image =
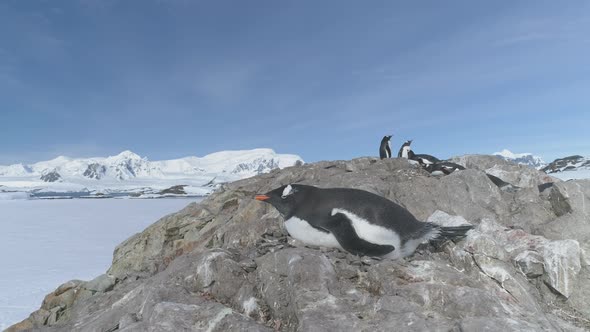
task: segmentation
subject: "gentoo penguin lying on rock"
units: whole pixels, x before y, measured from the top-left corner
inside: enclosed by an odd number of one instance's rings
[[[438,161],[440,162],[433,163],[425,166],[424,169],[430,173],[431,174],[436,176],[441,175],[448,175],[452,173],[457,170],[465,170],[465,167],[455,163],[446,161]]]
[[[464,237],[467,231],[473,229],[471,225],[452,227],[442,227],[435,224],[417,220],[408,210],[385,198],[363,190],[343,188],[323,189],[307,185],[293,184],[280,187],[262,195],[256,195],[256,200],[267,202],[276,208],[284,218],[286,229],[292,237],[308,245],[339,248],[356,255],[381,256],[393,259],[410,256],[421,243]]]
[[[411,148],[412,139],[404,142],[401,147],[398,153],[398,158],[405,158],[424,167],[441,161],[439,159],[431,155],[425,154],[415,154]]]
[[[393,135],[388,135],[390,136],[384,136],[382,140],[381,141],[379,152],[380,156],[380,159],[390,158],[392,157],[390,145],[390,140],[392,136]]]

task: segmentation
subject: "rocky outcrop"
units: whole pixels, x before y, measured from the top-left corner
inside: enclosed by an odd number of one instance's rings
[[[62,178],[60,174],[54,168],[54,170],[46,172],[40,177],[41,180],[45,182],[57,182],[62,180]]]
[[[171,187],[170,187],[160,191],[159,194],[162,195],[170,194],[173,195],[186,195],[186,193],[184,189],[187,185],[176,185]]]
[[[543,168],[542,170],[547,173],[555,173],[580,169],[586,169],[590,168],[590,161],[589,159],[579,155],[574,155],[566,157],[557,159],[552,162]]]
[[[106,274],[90,282],[74,281],[64,284],[46,298],[41,308],[24,321],[12,327],[12,331],[34,328],[52,331],[220,331],[237,330],[260,331],[481,331],[582,331],[590,328],[590,251],[586,244],[590,238],[590,181],[558,181],[541,172],[509,163],[495,157],[466,156],[456,159],[469,168],[441,178],[433,177],[402,159],[384,159],[361,158],[348,161],[321,162],[283,169],[225,185],[199,204],[191,204],[178,213],[167,216],[119,245],[115,250],[112,265]],[[301,183],[329,187],[350,187],[364,189],[386,197],[404,206],[420,219],[450,226],[467,222],[476,226],[461,242],[422,247],[409,259],[394,261],[355,256],[337,250],[307,247],[287,236],[278,213],[270,206],[254,200],[252,196],[288,183]],[[501,179],[514,185],[517,191],[500,191],[485,174],[491,169]]]
[[[96,163],[91,163],[91,165],[90,163],[85,171],[84,170],[83,176],[93,179],[95,179],[99,180],[105,176],[106,172],[106,167],[103,165]]]

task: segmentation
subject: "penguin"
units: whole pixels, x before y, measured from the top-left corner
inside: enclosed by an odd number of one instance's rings
[[[342,249],[356,255],[377,256],[394,259],[410,256],[422,242],[463,238],[472,227],[471,225],[452,227],[443,227],[432,223],[419,221],[405,208],[383,197],[363,190],[347,188],[328,188],[324,189],[300,184],[292,184],[282,186],[262,195],[256,195],[254,199],[271,204],[284,217],[286,229],[292,237],[308,245],[329,247]]]
[[[455,163],[446,161],[439,161],[425,166],[424,169],[430,173],[432,175],[438,176],[439,175],[448,175],[452,173],[457,170],[465,170],[465,167]]]
[[[413,157],[411,158],[414,160],[418,161],[421,165],[426,166],[439,162],[441,161],[437,158],[431,155],[425,154],[415,154],[412,152]]]
[[[413,140],[408,140],[402,144],[398,153],[398,158],[404,158],[409,160],[413,164],[418,164],[424,167],[435,163],[440,161],[439,159],[433,156],[426,154],[415,154],[411,148],[411,144]]]
[[[382,140],[381,141],[380,147],[379,149],[380,159],[391,158],[392,154],[391,155],[390,140],[392,136],[393,135],[388,135],[390,136],[384,136]]]
[[[409,153],[413,153],[410,146],[412,142],[412,140],[406,140],[402,145],[398,153],[398,158],[403,158],[410,159]]]

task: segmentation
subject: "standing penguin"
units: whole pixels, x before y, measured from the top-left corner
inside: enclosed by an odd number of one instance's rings
[[[412,140],[406,140],[402,145],[398,153],[398,158],[403,158],[410,159],[410,154],[413,154],[411,147]]]
[[[465,237],[466,231],[473,229],[471,225],[452,227],[442,227],[432,223],[418,221],[408,210],[385,198],[363,190],[344,188],[323,189],[306,185],[294,184],[280,187],[262,195],[257,195],[255,199],[273,205],[285,219],[285,227],[292,237],[309,245],[340,248],[357,255],[380,256],[395,259],[412,255],[420,243]]]
[[[390,136],[384,136],[382,140],[381,141],[379,152],[380,156],[381,159],[390,158],[391,158],[392,154],[391,155],[390,140],[392,136],[393,135],[388,135]]]

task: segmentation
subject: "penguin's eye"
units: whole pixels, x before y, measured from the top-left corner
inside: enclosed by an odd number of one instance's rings
[[[293,186],[289,185],[283,190],[281,197],[282,199],[286,199],[286,198],[291,195],[296,191],[291,187]]]

